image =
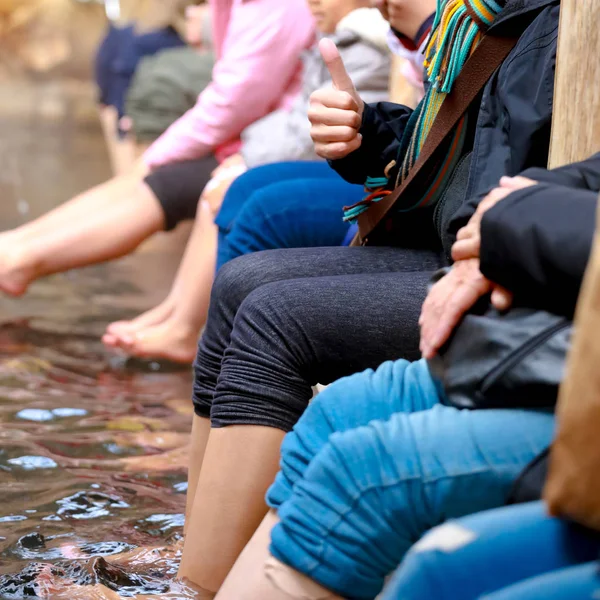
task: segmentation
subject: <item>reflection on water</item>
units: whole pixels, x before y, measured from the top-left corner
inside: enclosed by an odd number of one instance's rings
[[[144,253],[118,263],[53,277],[34,285],[24,299],[12,300],[0,297],[0,599],[28,598],[111,599],[145,594],[170,599],[195,597],[183,584],[172,584],[179,560],[186,486],[185,469],[192,408],[190,400],[191,370],[131,361],[107,353],[98,339],[109,321],[133,315],[164,297],[179,255],[177,250]],[[8,148],[24,174],[42,164],[53,179],[27,176],[23,194],[38,214],[70,193],[74,178],[79,189],[100,180],[106,174],[106,159],[97,128],[68,129],[51,124],[2,121],[4,150]],[[15,224],[18,197],[1,185],[0,230]],[[70,136],[58,152],[48,152],[48,145],[59,144],[60,135]],[[37,144],[23,146],[33,136]],[[53,196],[44,206],[47,191]]]
[[[185,454],[190,418],[189,390],[190,378],[188,370],[165,372],[157,365],[145,370],[114,359],[103,350],[96,337],[37,330],[24,322],[0,324],[0,513],[0,598],[45,597],[45,581],[52,582],[52,597],[59,597],[60,586],[85,585],[82,598],[116,589],[122,598],[140,594],[165,594],[170,588],[169,581],[176,573],[183,519],[185,484]],[[183,588],[170,597],[192,597]]]

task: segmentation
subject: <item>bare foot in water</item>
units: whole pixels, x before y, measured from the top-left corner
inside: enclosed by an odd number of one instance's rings
[[[108,325],[103,341],[108,347],[117,347],[119,338],[132,335],[136,332],[159,324],[167,320],[172,314],[176,306],[175,301],[168,296],[161,304],[131,320],[116,321]]]
[[[0,235],[0,291],[11,296],[20,296],[25,293],[29,285],[35,278],[35,271],[33,267],[28,266],[25,258],[19,250],[19,242],[14,234],[8,232]]]
[[[157,325],[143,328],[131,333],[127,333],[115,337],[114,343],[109,343],[103,338],[104,343],[113,348],[120,348],[128,354],[135,357],[162,359],[185,364],[191,364],[196,355],[198,336],[199,332],[182,324],[174,316]]]

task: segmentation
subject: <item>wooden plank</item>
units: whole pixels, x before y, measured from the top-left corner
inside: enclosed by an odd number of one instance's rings
[[[600,150],[600,0],[562,0],[556,77],[553,126],[550,156],[550,167],[553,168],[584,159]]]

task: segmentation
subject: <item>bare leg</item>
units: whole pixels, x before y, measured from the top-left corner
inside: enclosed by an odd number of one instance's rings
[[[164,358],[178,362],[191,363],[196,353],[198,335],[206,320],[210,298],[210,293],[215,271],[218,232],[208,202],[199,202],[195,224],[182,261],[168,298],[160,305],[130,322],[112,323],[103,339],[106,345],[113,347],[120,347],[130,354],[141,357]]]
[[[216,600],[334,600],[340,598],[304,575],[284,565],[272,557],[269,552],[270,536],[272,528],[277,524],[279,520],[275,511],[271,509],[239,557],[218,593]]]
[[[0,290],[12,295],[21,295],[31,282],[39,277],[120,257],[134,250],[141,242],[164,227],[164,217],[159,204],[151,191],[136,174],[118,177],[88,191],[30,223],[11,231],[0,234]]]
[[[191,441],[191,446],[188,471],[188,486],[186,502],[186,515],[184,527],[184,534],[186,534],[191,517],[192,508],[195,500],[197,487],[206,448],[210,432],[210,419],[199,417],[195,414],[193,418]]]
[[[179,575],[205,590],[216,593],[241,552],[268,511],[263,497],[278,471],[279,451],[284,432],[274,428],[259,426],[231,426],[224,428],[211,430],[191,512]]]

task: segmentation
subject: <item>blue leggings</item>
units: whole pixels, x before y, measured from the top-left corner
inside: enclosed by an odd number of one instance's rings
[[[600,580],[597,560],[600,549],[600,535],[577,525],[547,516],[544,503],[537,503],[507,507],[475,515],[435,528],[411,549],[384,594],[384,600],[417,600],[433,598],[437,600],[476,600],[590,600],[600,597]]]
[[[364,196],[363,187],[346,183],[324,162],[291,162],[268,165],[250,170],[236,179],[228,191],[215,221],[219,228],[219,244],[217,262],[217,270],[233,258],[254,252],[273,249],[334,246],[341,246],[349,232],[349,225],[343,222],[343,206],[357,202]]]
[[[277,510],[281,521],[272,531],[272,555],[347,599],[373,599],[383,587],[385,577],[397,567],[406,552],[424,533],[444,520],[503,505],[516,476],[535,456],[550,444],[555,426],[552,413],[520,410],[460,410],[446,405],[444,395],[430,376],[425,360],[411,363],[402,360],[383,364],[377,371],[368,371],[336,381],[313,401],[282,445],[280,471],[267,496],[268,504]]]

